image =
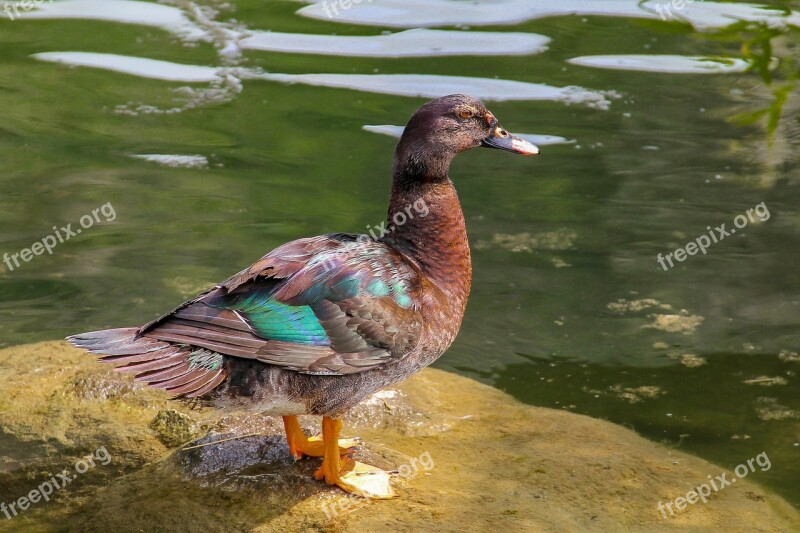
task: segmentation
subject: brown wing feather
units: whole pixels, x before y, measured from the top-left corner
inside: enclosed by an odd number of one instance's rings
[[[361,295],[342,299],[319,299],[307,304],[302,302],[303,294],[327,275],[333,291],[349,271],[381,272],[391,281],[396,276],[407,281],[419,277],[415,267],[396,252],[379,243],[358,241],[355,235],[337,234],[294,241],[277,248],[247,268],[215,287],[140,328],[127,328],[80,334],[69,339],[73,344],[103,356],[101,360],[125,365],[117,369],[137,373],[136,379],[167,390],[173,394],[191,397],[203,395],[217,387],[227,376],[224,365],[199,367],[189,360],[198,348],[229,356],[252,359],[298,372],[343,375],[372,369],[411,352],[419,340],[421,318],[417,306],[402,307],[393,299]],[[263,338],[236,311],[209,304],[231,294],[245,294],[264,283],[271,283],[277,296],[288,305],[310,305],[330,340],[330,345],[313,345]],[[345,266],[330,274],[321,257],[345,258]]]

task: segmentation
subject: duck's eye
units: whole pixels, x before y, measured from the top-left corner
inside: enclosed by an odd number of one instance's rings
[[[473,117],[473,112],[470,110],[463,110],[459,112],[459,117],[463,119],[468,119]]]

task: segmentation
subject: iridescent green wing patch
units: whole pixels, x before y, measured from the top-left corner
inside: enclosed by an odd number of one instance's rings
[[[286,304],[278,301],[265,290],[257,290],[246,294],[233,296],[222,304],[215,305],[236,311],[244,318],[257,335],[262,338],[302,344],[321,345],[330,345],[330,341],[324,329],[310,307],[305,305],[295,306]]]

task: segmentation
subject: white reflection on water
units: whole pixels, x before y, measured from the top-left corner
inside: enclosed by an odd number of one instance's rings
[[[569,59],[568,62],[576,65],[599,68],[622,70],[644,71],[666,73],[707,74],[732,73],[743,72],[750,68],[750,63],[741,59],[729,58],[670,55],[597,55],[595,56],[583,56]]]
[[[525,134],[515,133],[513,134],[540,146],[559,144],[573,144],[575,141],[558,136],[537,134]],[[404,127],[395,125],[364,125],[363,130],[374,133],[382,134],[398,138],[402,135]]]
[[[513,24],[533,19],[574,14],[589,15],[614,15],[631,17],[652,18],[651,14],[639,8],[636,1],[624,0],[597,1],[593,0],[559,0],[555,2],[536,2],[529,0],[497,0],[493,2],[440,0],[377,0],[370,2],[354,3],[348,10],[340,10],[334,17],[330,17],[324,7],[324,0],[299,9],[298,14],[313,18],[335,22],[394,27],[418,27]]]
[[[71,66],[80,66],[104,69],[147,78],[169,81],[194,82],[209,82],[218,81],[221,77],[219,68],[181,64],[165,61],[136,57],[112,54],[77,52],[45,52],[35,54],[31,56],[40,60],[61,63]]]
[[[151,162],[174,168],[208,168],[208,161],[206,157],[202,155],[159,154],[134,154],[129,157],[140,159]]]
[[[594,91],[575,86],[560,87],[508,80],[436,75],[394,74],[359,75],[355,74],[299,74],[263,73],[241,68],[219,68],[189,65],[121,55],[77,52],[46,52],[32,55],[37,59],[70,65],[100,68],[147,78],[171,81],[200,82],[218,81],[224,77],[236,76],[243,79],[258,79],[292,84],[297,83],[309,85],[349,89],[386,94],[432,98],[454,93],[467,93],[481,99],[496,101],[521,100],[548,100],[569,103],[580,103],[600,109],[607,109],[611,99],[618,97],[614,92]]]
[[[529,33],[474,32],[413,29],[397,33],[373,36],[348,36],[300,34],[258,31],[252,31],[240,43],[242,48],[271,51],[348,56],[383,57],[401,57],[465,55],[512,55],[533,54],[545,51],[550,40],[545,36]]]
[[[205,31],[192,21],[178,8],[154,3],[131,0],[67,0],[63,1],[35,3],[36,10],[25,13],[21,21],[35,19],[79,19],[102,20],[122,23],[146,25],[160,28],[189,40],[198,40],[208,37]]]
[[[25,19],[84,19],[143,25],[160,28],[188,41],[201,40],[216,43],[222,55],[237,56],[241,49],[248,49],[292,53],[305,53],[327,55],[376,57],[405,57],[467,55],[519,55],[544,52],[550,39],[544,35],[516,32],[475,32],[416,29],[390,34],[366,36],[348,36],[287,33],[245,29],[240,25],[229,24],[214,20],[215,13],[205,13],[195,7],[186,13],[177,7],[133,0],[63,0],[50,3],[37,4],[37,10],[26,13]]]
[[[483,78],[418,74],[341,74],[315,73],[299,74],[265,73],[237,67],[243,49],[350,56],[399,57],[462,55],[513,55],[537,53],[546,49],[549,38],[538,34],[431,30],[422,28],[391,34],[364,36],[311,35],[248,30],[238,23],[217,21],[218,11],[193,4],[181,4],[182,8],[132,0],[65,0],[37,5],[37,10],[26,14],[28,19],[94,19],[153,26],[170,32],[187,42],[201,40],[211,42],[218,51],[220,67],[188,65],[120,55],[74,52],[49,52],[34,55],[39,59],[72,65],[107,69],[133,75],[170,81],[219,84],[207,92],[189,89],[187,108],[233,98],[241,89],[241,79],[259,79],[406,96],[431,98],[452,93],[469,93],[486,100],[546,100],[581,104],[606,110],[617,93],[588,90],[577,86],[557,87],[545,84]],[[387,26],[420,26],[511,23],[529,19],[573,14],[657,18],[654,1],[640,4],[635,0],[565,0],[547,5],[526,0],[506,0],[465,2],[450,0],[381,0],[375,2],[355,4],[339,13],[334,21]],[[722,60],[709,58],[654,55],[629,55],[625,56],[585,56],[569,60],[574,64],[593,67],[680,73],[743,72],[748,64],[739,59]],[[694,2],[674,14],[703,29],[725,26],[736,20],[759,20],[775,25],[800,22],[800,15],[793,12],[787,17],[783,12],[749,4],[724,4],[713,2]],[[299,10],[303,15],[318,16],[323,8],[317,3]]]
[[[662,19],[655,9],[666,0],[653,0],[642,3],[638,0],[560,0],[551,2],[524,0],[463,1],[449,0],[377,0],[373,2],[353,3],[349,9],[340,11],[332,18],[323,7],[323,0],[308,5],[297,12],[304,16],[336,22],[391,27],[479,26],[505,24],[515,24],[535,19],[573,15],[588,16],[609,16],[652,19]],[[726,27],[737,20],[758,21],[775,26],[800,25],[800,13],[793,12],[788,17],[780,10],[754,4],[734,4],[699,0],[692,3],[685,2],[681,10],[672,9],[675,19],[689,23],[699,30],[705,30]]]
[[[352,89],[364,91],[403,96],[434,98],[448,94],[461,93],[469,94],[483,100],[502,101],[525,100],[548,100],[569,103],[580,103],[600,109],[607,109],[611,99],[619,97],[612,91],[594,91],[575,86],[557,87],[551,85],[508,80],[454,76],[413,74],[380,74],[370,75],[348,74],[303,74],[293,75],[287,74],[265,73],[258,78],[289,83],[301,83],[310,85]]]
[[[384,27],[421,28],[419,27],[513,24],[535,19],[573,15],[586,16],[610,16],[661,20],[655,8],[664,4],[667,0],[651,0],[643,3],[638,0],[561,0],[557,2],[535,2],[528,0],[461,1],[457,0],[377,0],[373,2],[353,3],[349,9],[340,11],[333,17],[329,17],[322,4],[324,0],[320,0],[298,10],[301,15],[341,23],[351,23]],[[220,25],[197,5],[188,2],[189,16],[177,7],[133,0],[60,0],[62,1],[35,3],[36,10],[25,13],[24,19],[92,19],[154,26],[191,39],[213,40],[207,25]],[[800,12],[791,12],[788,16],[782,11],[768,6],[748,3],[727,3],[699,0],[684,3],[683,9],[671,9],[674,19],[689,23],[699,30],[723,28],[739,20],[767,23],[772,26],[800,25]],[[230,39],[238,39],[243,35],[233,26],[226,26]]]

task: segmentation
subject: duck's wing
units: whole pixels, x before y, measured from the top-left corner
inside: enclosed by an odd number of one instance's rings
[[[362,372],[402,358],[416,347],[422,327],[420,312],[426,281],[414,264],[392,248],[363,236],[335,234],[290,242],[274,250],[248,268],[156,320],[136,330],[113,330],[84,334],[69,339],[75,344],[105,356],[105,360],[126,364],[122,369],[140,372],[139,377],[158,386],[192,396],[208,391],[224,379],[223,355],[252,359],[302,373],[340,375]],[[124,332],[115,337],[111,331]]]

